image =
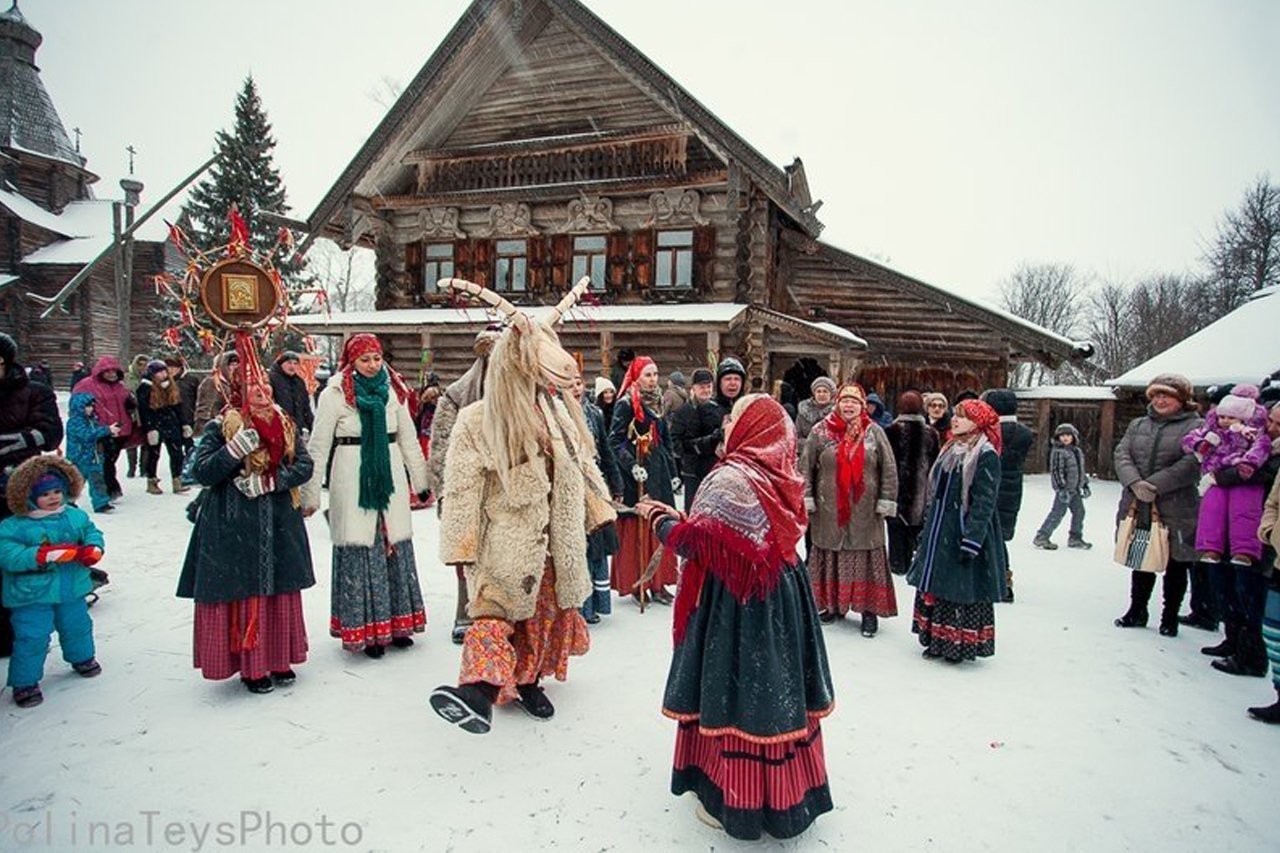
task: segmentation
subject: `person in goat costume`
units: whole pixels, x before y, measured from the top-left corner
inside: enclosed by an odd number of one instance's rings
[[[511,322],[491,351],[483,398],[461,409],[451,435],[442,491],[441,561],[465,566],[471,622],[464,637],[459,685],[438,687],[429,700],[439,716],[476,735],[490,730],[492,705],[515,701],[534,718],[549,719],[555,711],[538,682],[545,675],[565,680],[569,656],[584,654],[590,645],[586,625],[579,608],[593,588],[587,564],[587,534],[616,518],[595,460],[594,446],[579,406],[568,393],[549,393],[548,385],[567,390],[579,373],[575,360],[561,348],[553,326],[590,283],[584,278],[557,306],[548,322],[536,323],[497,294],[466,281],[448,278],[440,284],[480,298],[501,311]]]

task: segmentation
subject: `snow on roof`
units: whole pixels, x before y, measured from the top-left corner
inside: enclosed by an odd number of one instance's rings
[[[798,322],[841,338],[864,348],[868,346],[866,340],[844,328],[832,323],[826,322],[814,322],[795,318]]]
[[[19,280],[19,276],[4,274],[6,275],[0,275],[0,290],[2,290],[9,285]]]
[[[1107,386],[1089,386],[1048,385],[1013,390],[1019,399],[1094,400],[1115,399],[1115,389]]]
[[[1256,382],[1280,369],[1280,337],[1275,334],[1280,325],[1280,288],[1269,288],[1256,293],[1248,302],[1161,353],[1107,383],[1128,388],[1144,388],[1153,376],[1164,373],[1184,374],[1197,387],[1240,381]]]
[[[461,308],[400,309],[292,316],[289,322],[296,327],[315,332],[330,330],[334,333],[361,328],[398,326],[411,327],[435,325],[460,325],[486,323],[494,317],[493,312],[478,306]],[[749,307],[744,304],[722,303],[577,306],[566,317],[564,323],[570,327],[575,323],[699,323],[723,325],[733,322]],[[553,306],[527,306],[520,309],[535,319],[541,320],[551,312]]]
[[[73,201],[68,204],[59,216],[51,215],[59,227],[40,226],[74,238],[54,243],[36,250],[22,258],[22,263],[30,265],[75,264],[83,265],[92,261],[115,240],[111,199]],[[133,233],[134,239],[143,242],[161,243],[168,239],[168,227],[160,216],[154,216]]]
[[[49,231],[66,236],[84,236],[70,229],[70,224],[57,215],[48,211],[14,191],[6,183],[0,190],[0,203],[13,214],[24,221]]]

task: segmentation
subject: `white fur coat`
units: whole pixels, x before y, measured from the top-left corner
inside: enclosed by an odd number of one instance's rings
[[[445,464],[441,530],[441,559],[447,564],[464,564],[472,618],[493,617],[515,622],[532,618],[548,555],[555,563],[557,604],[564,609],[580,607],[592,589],[586,559],[587,533],[616,519],[590,446],[583,448],[569,412],[562,402],[542,396],[538,403],[549,423],[553,449],[554,490],[542,456],[513,468],[504,487],[481,429],[483,401],[462,408],[454,427]]]
[[[361,424],[358,409],[347,404],[341,386],[342,374],[335,374],[320,394],[308,450],[316,464],[313,477],[302,489],[303,508],[318,509],[326,465],[332,452],[332,465],[329,478],[329,524],[334,546],[362,545],[368,547],[374,544],[378,512],[360,508],[358,503],[360,452],[359,444],[336,445],[335,438],[361,436]],[[427,489],[426,464],[408,408],[399,402],[393,389],[389,392],[386,410],[387,433],[396,437],[389,449],[394,490],[384,514],[389,542],[395,543],[411,540],[413,532],[409,502],[411,481],[413,494]]]

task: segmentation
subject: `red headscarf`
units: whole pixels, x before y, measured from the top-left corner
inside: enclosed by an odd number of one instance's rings
[[[1002,453],[1002,438],[998,413],[986,402],[975,399],[967,399],[956,404],[954,413],[973,422],[977,428],[988,440],[998,453]]]
[[[645,423],[645,412],[640,396],[638,384],[639,377],[646,367],[655,364],[652,358],[645,356],[637,356],[630,364],[616,395],[620,398],[630,392],[634,420],[641,425]]]
[[[347,404],[354,408],[356,404],[355,400],[354,377],[355,361],[363,355],[372,352],[383,353],[382,345],[376,335],[369,333],[359,333],[348,339],[345,343],[339,364],[339,369],[342,374],[342,388]],[[401,404],[407,404],[410,394],[409,388],[399,374],[384,364],[384,368],[388,371],[391,386]]]
[[[839,439],[839,444],[836,450],[837,470],[837,519],[841,527],[847,525],[851,517],[853,507],[862,497],[865,492],[864,472],[865,458],[864,436],[871,422],[864,389],[856,383],[849,383],[841,388],[835,405],[824,421],[828,434]],[[839,400],[848,397],[861,400],[862,411],[854,422],[846,423],[839,413]]]
[[[762,397],[747,404],[736,421],[726,441],[725,454],[720,464],[737,470],[747,477],[770,522],[771,549],[782,561],[793,562],[797,560],[796,544],[802,537],[808,521],[804,503],[805,482],[796,469],[796,434],[790,418],[778,402],[769,397]]]

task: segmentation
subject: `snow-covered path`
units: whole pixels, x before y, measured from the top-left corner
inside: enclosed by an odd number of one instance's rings
[[[43,706],[23,711],[0,699],[0,850],[486,850],[502,848],[587,850],[756,849],[769,843],[737,845],[693,819],[693,802],[667,793],[674,727],[658,711],[670,649],[669,610],[615,602],[615,614],[593,629],[592,653],[573,662],[568,683],[549,686],[558,715],[542,725],[513,709],[498,709],[492,734],[469,737],[436,719],[425,701],[432,686],[455,680],[459,650],[447,640],[454,602],[454,576],[437,562],[435,513],[415,512],[420,570],[430,609],[428,633],[410,651],[391,650],[381,662],[346,654],[327,636],[329,540],[321,517],[309,521],[319,584],[304,595],[313,650],[294,687],[251,696],[236,681],[205,683],[191,666],[191,605],[172,596],[190,528],[183,514],[186,498],[144,496],[141,480],[128,480],[129,495],[115,515],[95,517],[105,532],[111,583],[93,612],[103,676],[84,682],[50,653]],[[785,849],[993,850],[1273,850],[1280,823],[1275,807],[1280,732],[1246,718],[1245,706],[1272,702],[1271,681],[1218,674],[1197,650],[1214,636],[1185,628],[1177,639],[1111,626],[1127,602],[1128,574],[1108,561],[1116,484],[1096,483],[1086,530],[1094,551],[1037,552],[1028,543],[1052,496],[1045,477],[1030,477],[1013,555],[1018,603],[997,606],[997,655],[985,661],[956,667],[924,661],[908,626],[912,591],[898,579],[899,617],[882,621],[881,635],[866,641],[852,620],[826,629],[839,707],[824,725],[835,810]]]

